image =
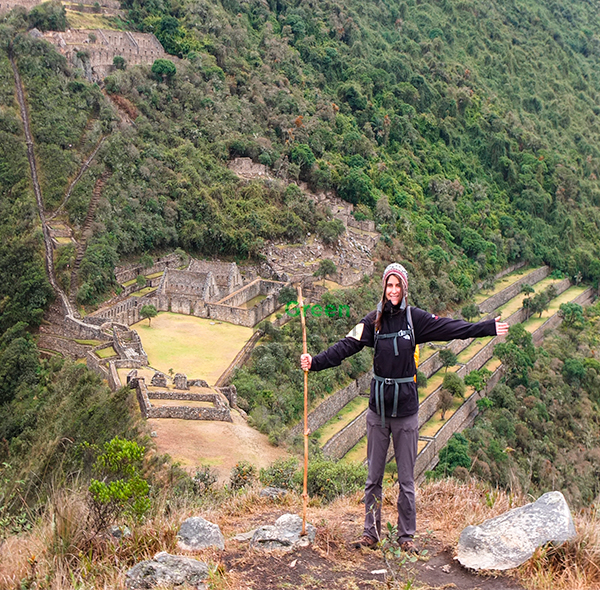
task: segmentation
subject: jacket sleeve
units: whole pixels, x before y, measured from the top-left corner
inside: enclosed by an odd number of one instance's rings
[[[455,339],[462,339],[473,338],[496,335],[496,328],[494,319],[472,323],[461,320],[457,320],[450,318],[444,318],[436,316],[418,308],[411,308],[414,326],[415,336],[415,341],[419,344],[432,341],[449,341]]]
[[[374,339],[374,328],[375,312],[371,312],[354,327],[347,336],[340,340],[335,344],[313,357],[310,371],[318,371],[340,365],[344,359],[355,354],[367,346],[373,347]]]

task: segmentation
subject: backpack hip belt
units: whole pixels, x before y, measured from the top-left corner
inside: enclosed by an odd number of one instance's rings
[[[381,424],[383,429],[385,426],[385,412],[384,389],[385,385],[394,385],[394,399],[392,413],[392,417],[397,417],[397,411],[399,391],[399,384],[406,383],[410,383],[414,382],[414,375],[409,377],[399,378],[385,378],[374,374],[373,378],[375,381],[375,395],[376,411],[381,417]]]

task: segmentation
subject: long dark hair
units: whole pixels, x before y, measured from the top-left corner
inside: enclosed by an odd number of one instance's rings
[[[377,332],[381,329],[382,317],[386,304],[388,300],[386,296],[386,290],[388,281],[391,276],[397,276],[395,275],[390,275],[387,279],[383,289],[382,297],[379,306],[378,304],[378,309],[375,322],[375,330]],[[404,288],[400,282],[401,296],[400,301],[402,301],[404,297]]]

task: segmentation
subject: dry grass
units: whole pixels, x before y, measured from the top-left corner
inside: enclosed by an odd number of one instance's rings
[[[574,517],[576,529],[579,533],[573,541],[566,543],[559,547],[547,546],[537,550],[533,558],[520,568],[520,573],[524,583],[528,588],[539,590],[588,590],[600,588],[600,523],[595,509],[590,515]]]
[[[132,525],[133,536],[118,543],[88,531],[86,495],[80,491],[57,491],[33,530],[27,533],[10,537],[0,546],[0,590],[24,587],[63,590],[74,588],[124,588],[125,572],[136,563],[162,550],[177,554],[176,533],[181,523],[189,516],[202,516],[219,525],[226,539],[226,551],[235,557],[235,572],[219,567],[225,556],[215,551],[204,551],[195,556],[216,567],[211,576],[211,589],[229,589],[245,587],[244,564],[257,558],[231,538],[235,535],[275,521],[283,512],[302,514],[302,500],[298,494],[292,493],[277,501],[261,498],[256,488],[233,497],[221,490],[206,501],[164,494],[154,500],[152,514],[144,524]],[[499,515],[528,501],[524,496],[507,494],[475,481],[460,483],[451,479],[420,485],[417,496],[418,532],[423,537],[453,549],[464,527]],[[600,530],[594,513],[576,518],[577,539],[558,548],[543,548],[517,572],[518,578],[527,588],[538,590],[591,590],[600,588]],[[317,540],[313,547],[317,554],[328,559],[336,570],[348,575],[348,587],[352,587],[352,570],[361,558],[349,548],[348,541],[361,533],[363,517],[362,493],[357,493],[326,505],[311,498],[306,519],[317,527]],[[386,481],[381,522],[394,522],[397,487]]]
[[[460,483],[452,479],[445,479],[420,485],[417,502],[418,525],[420,529],[428,529],[433,531],[438,539],[448,546],[455,546],[461,531],[468,525],[480,524],[484,520],[497,516],[513,508],[525,504],[528,500],[520,495],[510,495],[505,492],[493,489],[488,485],[474,481],[466,483]]]

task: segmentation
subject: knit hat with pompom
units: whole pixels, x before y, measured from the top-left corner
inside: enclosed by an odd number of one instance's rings
[[[385,272],[384,270],[382,281],[384,289],[385,287],[389,276],[394,275],[398,277],[403,289],[403,294],[405,298],[408,292],[408,274],[405,268],[400,264],[396,263],[392,263],[386,267]]]

